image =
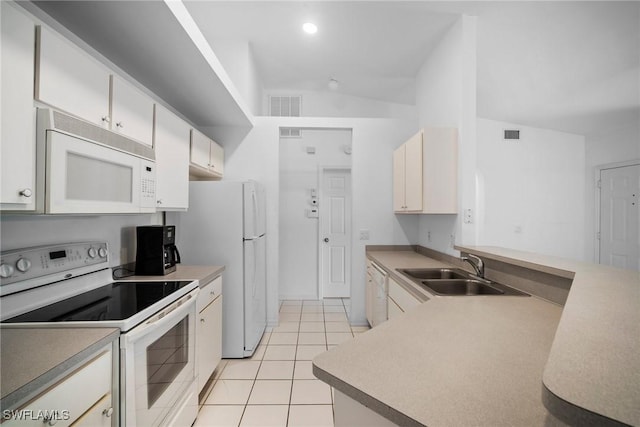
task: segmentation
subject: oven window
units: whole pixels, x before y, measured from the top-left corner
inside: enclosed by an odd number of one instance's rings
[[[151,408],[156,401],[171,384],[188,362],[188,317],[185,318],[168,331],[151,345],[147,347],[147,370],[148,408]]]

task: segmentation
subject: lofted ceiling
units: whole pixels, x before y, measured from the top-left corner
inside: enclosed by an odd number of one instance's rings
[[[338,92],[382,101],[409,104],[415,104],[415,75],[433,48],[462,13],[477,16],[477,106],[478,116],[583,134],[589,134],[636,120],[640,124],[640,2],[630,1],[459,2],[454,1],[232,1],[184,0],[183,4],[212,48],[227,41],[243,41],[250,45],[263,88],[267,90],[299,90],[328,91],[328,79],[339,80]],[[217,125],[221,115],[230,114],[211,100],[220,95],[208,66],[163,2],[155,1],[42,1],[35,4],[199,125]],[[314,21],[320,30],[312,36],[303,33],[300,28],[305,21]]]

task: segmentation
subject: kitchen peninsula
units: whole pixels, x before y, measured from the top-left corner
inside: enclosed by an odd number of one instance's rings
[[[555,425],[565,423],[587,425],[636,425],[640,424],[640,310],[640,282],[638,273],[497,248],[475,247],[457,247],[460,251],[477,255],[490,262],[495,261],[573,282],[564,307],[537,297],[502,296],[460,297],[441,297],[430,294],[397,272],[396,268],[428,268],[451,267],[449,263],[408,251],[369,250],[366,255],[386,270],[396,282],[428,295],[429,301],[314,359],[314,375],[337,389],[336,410],[336,426],[341,425],[341,401],[353,406],[360,404],[398,425]]]

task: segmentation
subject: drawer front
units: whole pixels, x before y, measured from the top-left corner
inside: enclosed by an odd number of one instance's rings
[[[112,374],[112,360],[111,345],[108,345],[108,350],[88,363],[77,371],[71,374],[19,410],[18,414],[27,419],[18,420],[14,418],[6,421],[2,426],[18,426],[23,427],[27,426],[40,427],[54,424],[59,427],[69,426],[77,420],[105,396],[111,394]],[[45,421],[48,417],[51,421]]]
[[[419,300],[414,297],[397,283],[393,279],[389,278],[389,297],[391,297],[399,307],[402,311],[406,311],[412,307],[422,304]]]
[[[113,411],[111,394],[108,394],[75,422],[73,423],[71,427],[108,427],[112,426],[112,421],[116,417]]]
[[[198,296],[197,305],[197,312],[199,313],[203,310],[216,298],[221,295],[222,291],[222,276],[220,276],[210,282],[200,289]]]

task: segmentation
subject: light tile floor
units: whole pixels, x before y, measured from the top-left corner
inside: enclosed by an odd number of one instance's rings
[[[271,426],[284,427],[313,426],[322,427],[334,425],[333,410],[333,397],[331,387],[316,378],[312,372],[312,359],[317,355],[367,330],[367,327],[350,327],[346,314],[349,309],[349,299],[326,299],[322,301],[300,300],[281,301],[278,327],[268,329],[253,357],[245,359],[224,359],[216,370],[209,392],[201,407],[194,427],[239,426]]]

